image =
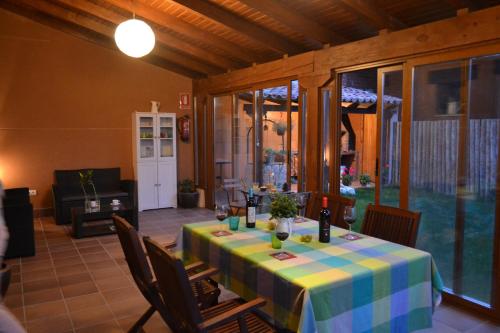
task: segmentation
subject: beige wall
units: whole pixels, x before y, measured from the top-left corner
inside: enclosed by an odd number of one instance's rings
[[[0,177],[8,188],[24,186],[38,190],[38,196],[31,198],[36,208],[52,207],[50,187],[53,181],[53,170],[92,167],[111,167],[118,166],[122,168],[122,178],[132,178],[132,111],[150,111],[150,100],[160,101],[162,112],[176,112],[178,116],[185,114],[177,109],[178,92],[192,92],[192,80],[136,59],[130,58],[116,51],[107,49],[7,12],[0,9]],[[193,145],[179,142],[178,151],[179,160],[178,178],[193,177]]]

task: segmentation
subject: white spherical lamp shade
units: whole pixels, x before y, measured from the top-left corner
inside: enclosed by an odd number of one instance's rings
[[[115,41],[117,46],[122,52],[131,57],[137,58],[142,57],[151,52],[155,44],[155,36],[153,31],[150,26],[141,20],[135,19],[130,19],[118,25],[115,32]]]

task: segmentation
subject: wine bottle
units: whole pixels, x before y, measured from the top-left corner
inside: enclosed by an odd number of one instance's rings
[[[322,199],[322,209],[320,210],[319,223],[319,242],[325,243],[329,243],[330,241],[330,220],[331,216],[330,212],[328,208],[328,199],[325,195]]]
[[[254,196],[253,190],[254,189],[250,188],[248,194],[248,198],[246,204],[246,227],[249,228],[255,228],[256,218],[256,207],[257,205]]]

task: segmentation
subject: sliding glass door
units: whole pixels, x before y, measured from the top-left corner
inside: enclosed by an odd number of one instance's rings
[[[417,246],[431,253],[436,261],[446,287],[452,293],[488,307],[492,304],[493,288],[495,229],[498,225],[499,167],[498,163],[500,124],[500,55],[488,56],[414,66],[409,175],[409,209],[422,212],[421,223]]]

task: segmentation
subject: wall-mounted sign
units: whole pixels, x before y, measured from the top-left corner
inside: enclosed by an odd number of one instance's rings
[[[179,109],[190,109],[191,107],[191,93],[179,93]]]

